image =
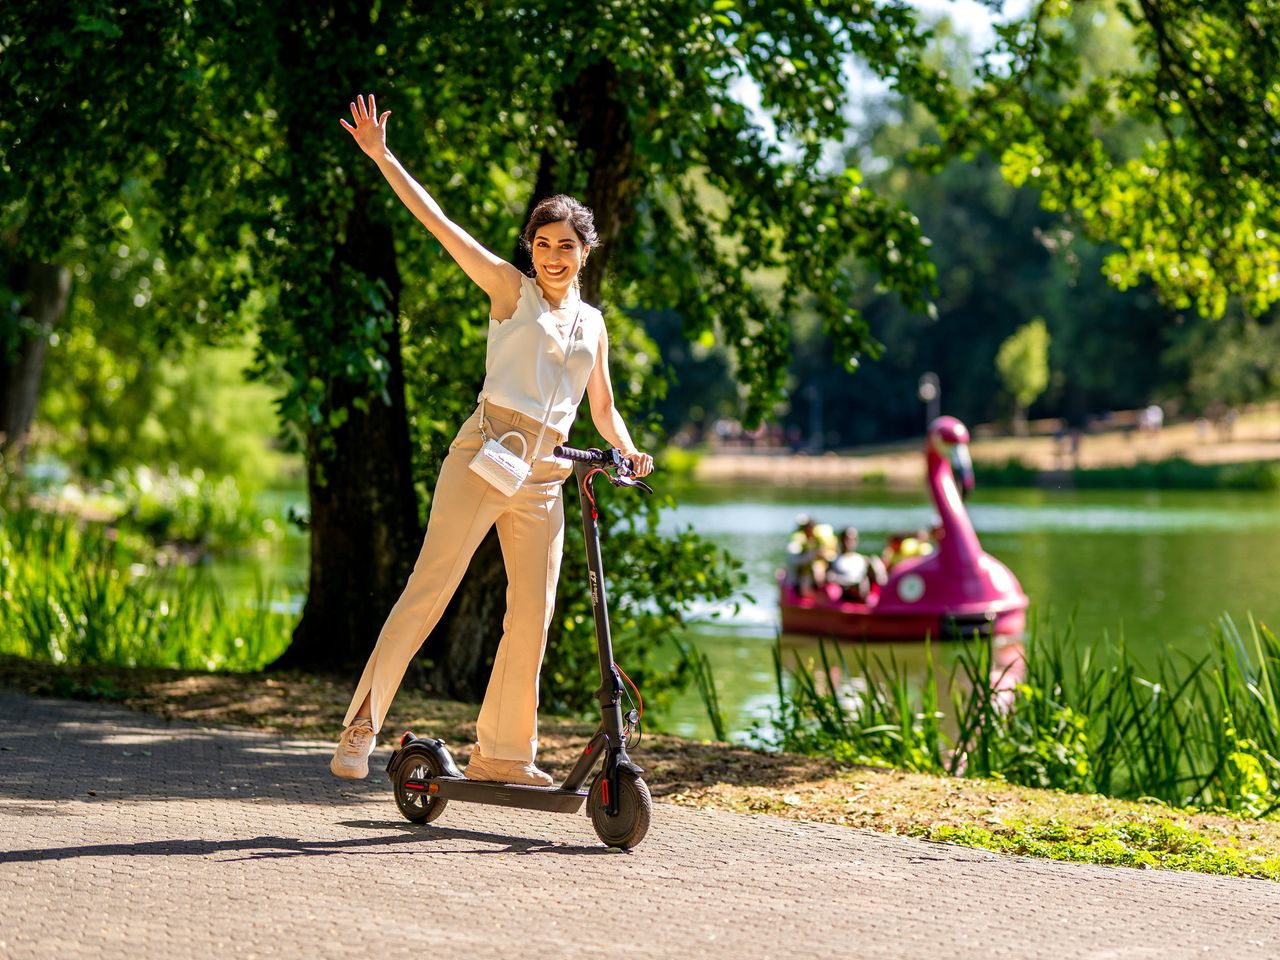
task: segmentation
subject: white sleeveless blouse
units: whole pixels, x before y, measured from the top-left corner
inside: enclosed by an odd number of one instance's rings
[[[520,295],[513,316],[500,322],[491,317],[488,330],[485,379],[482,394],[490,403],[518,411],[541,422],[549,400],[553,403],[547,425],[567,437],[586,389],[587,382],[595,364],[604,323],[601,313],[574,296],[566,302],[562,315],[568,314],[570,319],[563,332],[557,331],[557,321],[535,280],[522,276]],[[573,324],[573,313],[580,310],[580,317],[565,361],[566,339]]]

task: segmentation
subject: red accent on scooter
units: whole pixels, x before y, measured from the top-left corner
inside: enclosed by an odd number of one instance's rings
[[[602,781],[602,799],[605,806],[608,806],[609,802],[609,787],[607,779]]]
[[[607,477],[608,473],[605,469],[597,467],[588,472],[586,476],[583,480],[582,487],[591,506],[592,520],[598,520],[598,515],[595,497],[591,485],[592,478],[597,474],[603,474]]]
[[[403,747],[407,738],[411,736],[412,732],[406,730],[402,735],[399,741],[399,746]]]

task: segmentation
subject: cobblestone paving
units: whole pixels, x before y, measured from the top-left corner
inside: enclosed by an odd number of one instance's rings
[[[400,819],[381,768],[388,749],[379,747],[376,772],[359,784],[337,781],[326,772],[330,745],[223,728],[201,729],[95,704],[36,700],[0,692],[0,958],[355,957],[526,957],[633,956],[639,958],[1067,958],[1175,960],[1186,957],[1274,958],[1280,955],[1280,884],[1168,872],[1107,869],[1013,858],[824,825],[657,805],[649,837],[630,854],[600,847],[587,819],[454,804],[435,825],[416,827]]]

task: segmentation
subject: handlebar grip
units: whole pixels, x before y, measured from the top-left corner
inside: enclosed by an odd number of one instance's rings
[[[562,445],[556,445],[553,451],[553,455],[558,458],[587,463],[595,463],[602,462],[604,458],[602,453],[597,449],[584,450]]]

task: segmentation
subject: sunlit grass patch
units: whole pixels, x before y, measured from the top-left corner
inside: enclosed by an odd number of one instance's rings
[[[254,599],[242,604],[229,604],[212,578],[201,566],[159,565],[153,557],[139,557],[121,543],[118,531],[101,524],[83,522],[74,515],[44,512],[12,501],[0,507],[0,651],[61,664],[86,664],[212,670],[251,670],[260,668],[287,647],[294,618],[283,604],[275,604],[271,589],[261,585]]]
[[[1102,865],[1169,869],[1214,874],[1280,880],[1280,857],[1252,847],[1226,847],[1198,830],[1164,819],[1091,825],[1068,825],[1052,820],[1020,820],[998,827],[940,825],[920,826],[909,832],[922,839],[980,848],[1002,853]]]

